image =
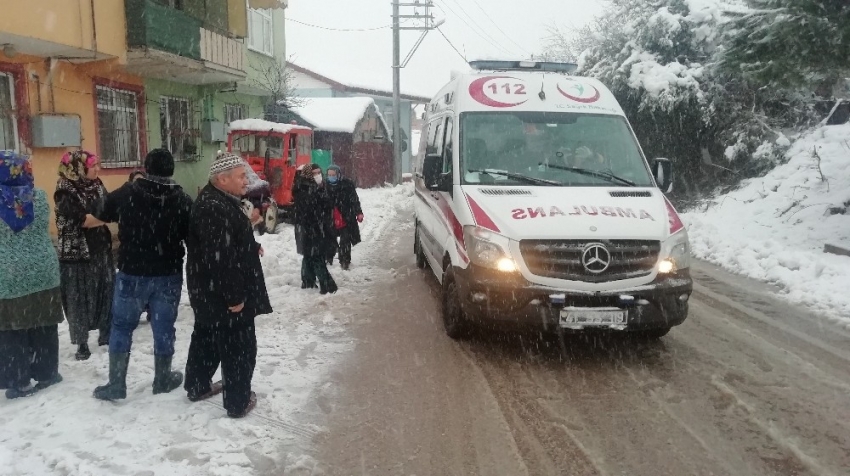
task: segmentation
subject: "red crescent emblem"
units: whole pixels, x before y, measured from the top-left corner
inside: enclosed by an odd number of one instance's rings
[[[594,95],[588,98],[583,98],[574,96],[567,93],[563,90],[559,84],[557,88],[560,93],[567,98],[577,102],[587,104],[595,102],[600,99],[601,95],[598,89],[593,86],[589,86],[594,89]]]
[[[469,93],[472,98],[483,105],[500,108],[507,108],[517,106],[525,103],[527,99],[517,103],[507,103],[495,100],[485,94],[484,87],[487,82],[498,79],[509,79],[517,81],[519,80],[515,78],[506,76],[490,76],[480,78],[472,82],[469,87]]]

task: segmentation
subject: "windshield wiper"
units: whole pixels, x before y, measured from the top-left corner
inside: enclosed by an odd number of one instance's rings
[[[515,173],[493,169],[469,169],[468,173],[484,173],[493,176],[498,175],[532,184],[535,184],[551,186],[559,186],[563,184],[559,182],[537,178]]]
[[[583,168],[563,166],[555,164],[549,164],[541,163],[538,165],[545,165],[545,166],[560,170],[571,171],[580,174],[605,179],[611,182],[619,182],[629,186],[636,187],[637,185],[633,182],[627,179],[618,176],[611,173],[601,172]]]

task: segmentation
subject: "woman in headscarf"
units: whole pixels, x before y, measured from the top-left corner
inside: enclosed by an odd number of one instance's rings
[[[327,257],[333,246],[334,240],[332,228],[332,211],[333,205],[326,189],[323,185],[323,178],[321,169],[318,165],[312,164],[304,167],[296,178],[293,189],[295,208],[296,223],[301,229],[301,244],[303,257],[302,264],[302,288],[315,288],[317,279],[321,294],[334,293],[338,290],[337,285],[327,269]]]
[[[106,225],[94,226],[95,222],[89,211],[107,191],[99,178],[100,162],[97,156],[85,151],[74,151],[63,155],[59,168],[59,178],[54,196],[61,276],[62,303],[69,323],[71,343],[78,346],[75,356],[77,360],[87,360],[91,354],[88,345],[89,331],[97,329],[99,333],[98,345],[107,345],[110,333],[114,275],[115,271],[112,254],[112,234]]]
[[[34,188],[32,173],[28,159],[11,151],[0,151],[0,389],[5,389],[7,399],[28,396],[61,381],[62,377],[58,372],[58,325],[63,319],[59,284],[60,280],[58,260],[48,230],[50,212],[45,192]],[[37,381],[36,386],[31,384],[32,379]]]

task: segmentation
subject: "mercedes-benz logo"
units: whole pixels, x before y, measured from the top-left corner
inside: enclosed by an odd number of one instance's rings
[[[587,245],[582,255],[582,264],[587,271],[594,274],[600,274],[607,270],[611,262],[611,255],[606,246],[601,243],[592,243]]]

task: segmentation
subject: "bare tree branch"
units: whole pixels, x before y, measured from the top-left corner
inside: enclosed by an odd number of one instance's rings
[[[263,58],[254,62],[253,67],[258,72],[258,76],[249,80],[252,86],[259,88],[268,93],[267,98],[267,106],[281,106],[287,109],[291,109],[303,105],[304,100],[295,94],[293,85],[294,75],[293,71],[287,67],[287,63],[274,58]]]

